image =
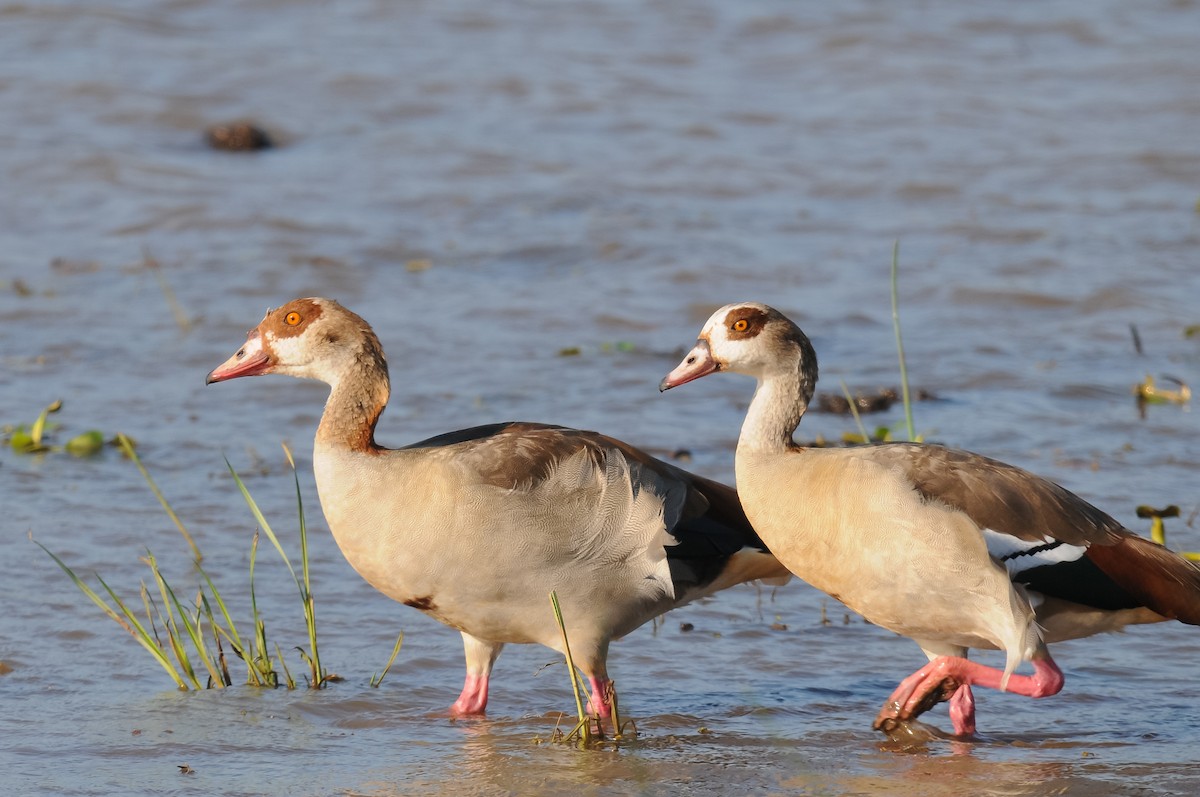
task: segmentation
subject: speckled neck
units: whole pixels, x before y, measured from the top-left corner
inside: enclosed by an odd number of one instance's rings
[[[356,358],[331,383],[331,390],[316,435],[316,443],[320,445],[346,448],[357,451],[371,452],[380,450],[374,439],[375,427],[390,397],[390,383],[387,366],[377,339],[371,334]]]

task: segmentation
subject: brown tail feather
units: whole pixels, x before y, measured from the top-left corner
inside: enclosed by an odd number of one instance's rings
[[[1086,556],[1111,579],[1150,609],[1166,617],[1194,625],[1200,625],[1200,568],[1161,545],[1131,533],[1112,545],[1094,544],[1088,548]]]

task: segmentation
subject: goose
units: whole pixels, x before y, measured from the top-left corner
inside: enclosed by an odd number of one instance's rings
[[[902,681],[875,717],[874,727],[890,734],[938,703],[948,700],[955,735],[969,739],[976,733],[973,684],[1039,698],[1059,693],[1065,678],[1047,649],[1048,643],[1172,619],[1200,625],[1200,569],[1159,544],[1133,534],[1113,518],[1057,484],[1013,466],[966,451],[919,443],[893,443],[834,449],[802,447],[792,437],[813,396],[818,374],[817,358],[809,339],[790,319],[767,305],[750,302],[722,306],[706,321],[692,350],[659,384],[664,391],[722,370],[754,376],[758,383],[740,432],[735,458],[735,483],[745,511],[767,548],[796,575],[874,623],[917,642],[930,662]],[[1006,656],[1003,670],[967,660],[968,649],[1000,649]],[[1032,676],[1014,672],[1026,660],[1033,666]]]
[[[619,440],[593,432],[533,423],[506,422],[454,431],[397,449],[382,448],[375,440],[376,425],[391,395],[388,368],[379,339],[366,321],[330,298],[300,298],[268,312],[234,355],[207,375],[207,384],[248,376],[280,374],[323,381],[331,388],[314,440],[313,465],[320,503],[330,531],[349,564],[376,590],[461,632],[467,666],[462,693],[449,709],[452,716],[485,714],[491,670],[505,643],[538,643],[563,653],[563,640],[547,596],[557,592],[574,659],[591,684],[590,710],[610,717],[606,661],[610,642],[671,609],[730,586],[758,579],[780,584],[791,575],[765,548],[749,524],[732,489],[659,460]]]

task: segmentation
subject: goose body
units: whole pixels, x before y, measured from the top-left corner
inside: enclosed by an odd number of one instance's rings
[[[395,450],[377,445],[373,430],[391,394],[388,372],[380,342],[364,320],[330,299],[299,299],[270,312],[248,336],[246,345],[208,376],[208,382],[272,373],[320,379],[332,387],[314,442],[313,464],[322,510],[339,548],[355,570],[377,590],[462,632],[467,668],[463,691],[450,710],[457,715],[485,712],[491,668],[505,643],[537,643],[561,651],[561,636],[547,597],[557,591],[576,662],[593,683],[593,709],[605,715],[608,643],[674,607],[745,580],[788,578],[788,572],[769,554],[748,523],[733,490],[656,459],[627,444],[597,433],[531,423],[503,423],[452,432]]]
[[[804,333],[777,310],[754,302],[722,307],[705,323],[695,347],[660,386],[665,390],[723,369],[755,376],[759,382],[739,437],[735,465],[737,488],[747,515],[767,546],[792,572],[882,627],[916,640],[931,662],[902,682],[876,718],[876,727],[889,730],[948,698],[956,733],[967,736],[976,729],[971,683],[1038,697],[1055,694],[1064,680],[1046,646],[1051,642],[1170,619],[1200,625],[1200,569],[1164,548],[1132,533],[1105,513],[1056,484],[1021,469],[973,453],[931,445],[896,443],[840,449],[803,448],[791,437],[812,398],[817,376],[816,354]],[[1002,672],[965,659],[969,648],[1004,650],[1007,658]],[[1014,674],[1023,660],[1033,663],[1033,676]]]

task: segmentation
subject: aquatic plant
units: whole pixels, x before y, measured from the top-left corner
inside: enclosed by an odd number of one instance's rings
[[[865,443],[869,442],[870,438],[863,423],[856,403],[853,396],[844,380],[838,380],[847,402],[849,410],[858,429],[861,442]]]
[[[1153,541],[1161,545],[1166,545],[1166,535],[1164,518],[1180,517],[1180,510],[1178,505],[1172,504],[1160,509],[1145,505],[1139,505],[1136,509],[1136,515],[1140,518],[1147,518],[1151,519],[1150,537]],[[1200,552],[1177,552],[1183,557],[1193,561],[1200,561]]]
[[[284,451],[293,475],[295,485],[299,526],[299,535],[301,554],[302,578],[298,576],[276,535],[242,480],[226,458],[226,464],[238,488],[263,532],[267,535],[287,567],[297,587],[302,602],[309,643],[308,652],[300,647],[300,653],[309,668],[309,683],[311,688],[319,688],[327,679],[327,674],[320,664],[316,628],[315,603],[311,588],[306,524],[301,490],[293,456],[289,448],[284,444]]]
[[[143,247],[143,267],[153,274],[177,325],[185,335],[192,330],[192,320],[184,310],[167,281],[160,263],[151,253],[148,247]]]
[[[23,424],[6,426],[4,430],[9,446],[14,452],[22,454],[33,454],[57,451],[64,451],[73,455],[82,457],[97,453],[105,444],[104,434],[97,430],[89,430],[73,437],[60,446],[54,446],[49,443],[47,435],[62,425],[48,421],[49,416],[60,411],[63,406],[62,400],[56,400],[44,408],[33,423],[28,425]]]
[[[1152,375],[1147,375],[1144,381],[1133,386],[1133,392],[1139,404],[1152,403],[1166,403],[1187,404],[1191,398],[1191,389],[1186,383],[1176,377],[1164,376],[1162,378],[1177,385],[1176,389],[1163,388],[1157,385]]]
[[[563,735],[556,729],[554,740],[564,743],[576,743],[583,748],[608,741],[617,742],[624,740],[627,734],[636,738],[636,725],[631,721],[626,724],[621,721],[615,683],[609,680],[603,695],[589,695],[581,675],[574,664],[567,632],[556,593],[552,591],[549,596],[553,613],[562,636],[564,655],[576,704],[578,721],[571,731]],[[611,715],[614,734],[611,740],[606,737],[603,719],[597,713],[587,710],[600,700],[606,701],[611,708]]]
[[[161,642],[156,631],[152,634],[146,630],[137,616],[105,582],[97,575],[97,580],[116,605],[116,610],[80,578],[55,554],[31,536],[30,539],[50,556],[84,594],[105,612],[115,622],[126,630],[149,652],[175,682],[180,689],[187,690],[188,686],[181,673],[168,656],[168,648]],[[147,607],[148,621],[151,615],[148,594],[143,582],[142,589],[143,600]]]
[[[923,442],[924,436],[915,433],[911,395],[900,324],[898,294],[898,258],[899,244],[898,240],[893,243],[890,280],[891,288],[891,305],[894,335],[896,343],[904,414],[904,425],[908,441]],[[873,433],[869,433],[862,421],[857,402],[843,379],[840,384],[849,411],[852,415],[858,431],[843,433],[842,442],[846,444],[865,444],[875,442],[889,442],[896,439],[893,428],[885,425],[878,425]]]
[[[891,303],[894,333],[896,341],[902,390],[902,397],[908,436],[908,440],[913,441],[917,439],[914,428],[911,398],[901,331],[898,306],[898,263],[899,241],[895,240],[893,247],[891,269]]]
[[[402,646],[404,638],[403,632],[400,632],[390,656],[385,666],[381,672],[372,676],[370,683],[371,687],[378,688],[387,674],[395,660]]]
[[[153,590],[143,580],[140,590],[142,614],[131,608],[98,574],[94,575],[104,594],[93,588],[52,551],[34,539],[84,594],[136,640],[160,664],[180,689],[221,688],[232,684],[225,652],[225,645],[247,666],[247,685],[296,688],[279,645],[268,646],[266,626],[258,608],[254,584],[259,532],[252,537],[249,561],[249,592],[254,635],[248,640],[240,634],[225,601],[212,578],[201,565],[200,550],[136,454],[131,440],[120,434],[116,440],[137,467],[193,551],[194,565],[202,581],[191,604],[180,599],[149,550],[141,560],[150,568]],[[296,646],[308,669],[308,687],[319,688],[340,678],[322,668],[318,650],[314,597],[311,588],[307,534],[302,497],[293,457],[285,445],[284,449],[293,471],[299,520],[301,575],[297,574],[284,548],[238,474],[226,460],[234,481],[261,529],[271,541],[290,572],[301,596],[308,637],[308,648]],[[388,662],[389,669],[400,648],[399,640]]]
[[[135,465],[169,517],[191,548],[193,557],[198,564],[202,559],[202,555],[196,543],[151,476],[138,457],[132,440],[122,433],[117,433],[116,442],[123,452]]]

